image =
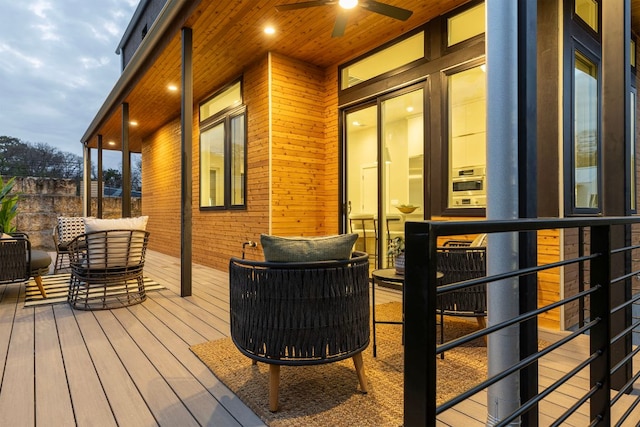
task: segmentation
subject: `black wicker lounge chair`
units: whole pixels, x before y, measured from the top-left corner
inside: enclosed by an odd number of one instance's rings
[[[293,262],[268,262],[252,261],[236,258],[230,259],[230,317],[231,337],[239,350],[254,361],[270,364],[269,409],[277,412],[278,402],[279,373],[281,365],[311,365],[329,363],[349,358],[353,358],[361,390],[366,393],[367,389],[361,353],[369,345],[370,317],[369,307],[368,254],[356,251],[351,259],[339,261]]]
[[[439,272],[443,273],[443,277],[439,281],[439,285],[454,283],[486,276],[486,247],[473,247],[449,246],[439,248],[437,262]],[[487,307],[486,284],[479,284],[438,295],[437,306],[442,326],[444,319],[443,315],[464,316],[475,317],[480,327],[486,327],[485,319]],[[441,327],[441,343],[444,339],[444,327]]]
[[[110,230],[87,233],[79,236],[69,243],[71,274],[71,279],[68,300],[72,307],[85,310],[108,309],[127,306],[143,302],[146,298],[143,277],[143,270],[147,245],[149,236],[149,232],[141,230]]]
[[[33,277],[43,298],[46,298],[46,292],[43,285],[41,276],[47,274],[51,263],[51,258],[47,252],[31,249],[31,244],[26,234],[22,233],[16,233],[6,234],[0,233],[0,284],[26,282]]]

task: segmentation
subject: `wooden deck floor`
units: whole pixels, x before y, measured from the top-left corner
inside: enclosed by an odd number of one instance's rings
[[[228,304],[228,277],[226,273],[197,265],[193,266],[193,297],[179,297],[180,270],[179,260],[156,252],[149,252],[144,274],[166,286],[166,290],[149,292],[147,302],[124,309],[88,312],[73,310],[66,304],[24,309],[24,285],[0,285],[0,426],[199,426],[262,426],[261,420],[221,383],[189,350],[189,346],[225,336],[229,333]],[[486,396],[480,394],[442,416],[440,425],[483,425],[486,421]],[[545,383],[559,377],[567,360],[575,360],[577,351],[571,349],[547,362],[541,369]],[[384,290],[376,293],[376,303],[383,303],[400,298],[398,293]],[[559,412],[567,403],[558,398],[545,411],[550,413]],[[569,424],[579,426],[586,420],[584,416]],[[573,385],[567,385],[567,395],[574,394]],[[575,381],[587,381],[584,375]],[[541,417],[541,425],[547,418]]]

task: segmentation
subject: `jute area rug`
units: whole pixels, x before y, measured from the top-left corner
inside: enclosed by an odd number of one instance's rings
[[[69,288],[70,276],[69,272],[64,274],[48,275],[42,276],[44,288],[48,298],[43,298],[33,278],[28,282],[25,293],[25,307],[61,303],[66,303]],[[166,288],[147,277],[143,277],[146,292],[158,290]],[[96,289],[99,294],[103,289]],[[114,290],[118,290],[116,287]]]
[[[191,350],[210,368],[213,373],[269,426],[401,426],[403,421],[403,364],[402,327],[398,325],[377,324],[376,328],[377,346],[377,357],[373,358],[371,345],[363,352],[365,372],[369,383],[369,392],[364,394],[357,391],[358,383],[352,359],[334,363],[306,367],[298,366],[282,366],[281,371],[279,411],[274,414],[268,410],[268,365],[261,363],[252,366],[251,360],[239,352],[229,337],[193,346]],[[437,403],[442,403],[486,379],[486,345],[482,339],[477,339],[461,348],[446,352],[444,360],[437,359],[438,381]],[[449,340],[477,330],[476,320],[445,316],[445,339]],[[401,320],[401,304],[395,302],[376,306],[376,320]]]

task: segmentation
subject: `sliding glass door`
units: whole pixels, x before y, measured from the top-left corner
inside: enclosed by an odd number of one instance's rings
[[[346,223],[348,232],[359,233],[356,249],[368,252],[376,268],[392,267],[393,259],[386,254],[389,241],[395,237],[404,237],[404,222],[411,219],[420,220],[424,217],[424,90],[422,86],[382,97],[344,112],[345,146],[345,169]]]

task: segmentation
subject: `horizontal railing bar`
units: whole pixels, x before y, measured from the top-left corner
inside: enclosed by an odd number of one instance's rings
[[[601,388],[601,384],[599,383],[591,388],[587,394],[586,394],[573,405],[564,412],[561,417],[560,417],[549,427],[556,427],[560,426],[563,422],[576,412],[578,408],[584,404],[588,400],[589,400],[591,396]]]
[[[612,345],[620,339],[627,335],[630,332],[638,326],[638,322],[628,327],[613,338],[612,337],[610,345],[611,344]]]
[[[522,368],[530,364],[579,336],[584,332],[596,324],[600,322],[599,318],[559,340],[540,351],[533,354],[522,360],[518,363],[513,365],[509,368],[480,383],[458,396],[448,401],[436,408],[436,415],[452,407],[501,380]]]
[[[601,356],[601,354],[595,353],[586,359],[569,372],[553,383],[542,392],[538,394],[523,405],[517,410],[503,420],[498,426],[506,425],[535,405],[567,382],[570,378],[589,365],[596,359]]]
[[[485,336],[497,331],[521,322],[532,319],[540,314],[544,313],[558,307],[589,295],[599,289],[599,285],[595,287],[585,290],[573,296],[539,308],[512,318],[506,321],[487,327],[483,329],[453,340],[445,344],[441,344],[437,346],[436,355],[447,351],[478,338]]]
[[[539,266],[516,270],[512,272],[507,272],[494,275],[447,284],[438,286],[437,291],[438,295],[462,289],[476,285],[493,282],[534,273],[573,264],[594,259],[599,255],[595,254],[563,261],[556,262]]]
[[[640,217],[621,217],[603,217],[595,218],[583,217],[577,218],[535,219],[520,218],[516,220],[464,221],[439,221],[425,222],[436,236],[445,236],[450,235],[487,233],[536,231],[548,229],[562,229],[597,226],[626,225],[640,222]]]
[[[627,301],[612,309],[611,310],[611,314],[615,314],[618,311],[622,309],[639,301],[640,299],[640,293],[639,293],[634,296],[634,297]]]
[[[640,378],[640,371],[638,371],[624,386],[620,388],[620,390],[616,394],[612,400],[611,398],[611,402],[610,406],[613,406],[624,394],[625,396],[625,392],[633,388],[634,383]],[[639,349],[636,349],[634,354],[638,354],[637,353]],[[611,373],[615,372],[613,369]]]
[[[617,277],[611,279],[610,283],[617,283],[637,275],[638,273],[638,271],[634,271]]]
[[[635,408],[640,404],[640,395],[635,398],[635,399],[628,409],[623,414],[615,425],[615,427],[617,427],[621,426],[623,422],[627,420],[632,413]]]

